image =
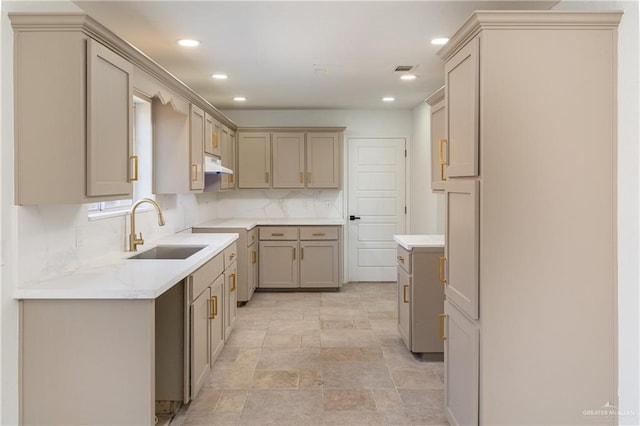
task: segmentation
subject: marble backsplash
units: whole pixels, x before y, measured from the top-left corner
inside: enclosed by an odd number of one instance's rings
[[[224,218],[242,217],[247,218],[281,218],[285,217],[300,218],[343,218],[343,190],[269,190],[240,190],[229,192],[221,192],[218,196],[218,203],[217,217]]]
[[[88,205],[18,206],[18,222],[19,282],[23,284],[41,281],[61,276],[68,272],[100,261],[100,258],[121,254],[126,250],[130,219],[128,215],[88,219]],[[155,239],[188,229],[194,225],[217,218],[217,193],[200,194],[158,195],[156,199],[162,209],[166,225],[162,227],[158,226],[155,210],[142,211],[143,204],[136,213],[136,231],[141,232],[148,243]],[[144,244],[139,250],[145,250]]]

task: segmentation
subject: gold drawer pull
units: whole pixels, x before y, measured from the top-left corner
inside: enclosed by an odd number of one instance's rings
[[[209,317],[209,319],[215,319],[218,313],[217,306],[217,295],[216,297],[215,295],[210,298],[211,308],[211,313]]]
[[[313,233],[312,236],[323,236],[327,235],[323,232],[319,232],[317,233]]]
[[[439,335],[440,340],[442,341],[446,340],[446,336],[444,334],[444,319],[448,316],[445,314],[440,314],[439,317],[438,325]]]
[[[230,274],[230,278],[231,278],[233,285],[231,289],[230,288],[230,292],[234,292],[236,289],[236,275],[237,274],[234,273]]]
[[[447,281],[445,278],[444,264],[446,260],[446,257],[442,256],[439,259],[439,280],[443,285],[447,285]]]
[[[301,247],[300,252],[300,259],[303,260],[304,260],[304,249],[305,248]]]
[[[284,233],[271,233],[271,236],[284,236]]]
[[[193,174],[192,181],[194,182],[198,181],[198,164],[194,163],[192,163]]]
[[[236,255],[236,253],[232,253],[229,255],[229,259],[232,260],[233,260],[233,259]]]
[[[404,262],[405,260],[403,256],[397,256],[398,261],[404,264]]]
[[[138,176],[138,156],[136,155],[134,155],[130,157],[133,162],[132,168],[133,172],[133,176],[130,179],[130,181],[138,181],[139,177]]]
[[[217,132],[214,132],[213,135],[213,148],[219,148],[219,136]]]
[[[255,264],[257,261],[257,253],[256,251],[252,251],[252,264]]]
[[[439,164],[441,168],[441,180],[445,182],[446,179],[444,171],[444,165],[448,165],[444,158],[444,144],[448,143],[448,139],[440,139],[439,142]]]
[[[407,284],[406,283],[403,287],[403,302],[405,303],[409,303],[407,292],[409,285]]]

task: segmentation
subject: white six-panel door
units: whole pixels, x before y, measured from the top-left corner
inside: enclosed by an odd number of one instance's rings
[[[349,181],[348,215],[361,218],[347,221],[349,237],[348,247],[349,257],[349,281],[396,281],[396,244],[393,240],[393,234],[405,234],[405,138],[349,138],[348,143],[349,155],[348,159]]]

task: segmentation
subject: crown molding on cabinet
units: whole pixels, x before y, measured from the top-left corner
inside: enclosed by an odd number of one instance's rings
[[[347,127],[310,127],[298,126],[296,127],[238,127],[238,132],[343,132]]]
[[[238,128],[234,123],[214,106],[190,88],[184,83],[137,48],[113,32],[85,13],[42,13],[19,12],[8,14],[13,28],[23,31],[66,31],[73,30],[82,32],[114,51],[180,95],[208,112],[220,122],[233,129]]]
[[[440,88],[427,98],[425,101],[428,105],[433,106],[438,103],[444,100],[445,96],[445,86],[443,86]]]
[[[584,11],[580,12],[547,10],[548,11],[476,11],[468,19],[450,39],[450,40],[438,53],[442,60],[446,61],[471,39],[484,29],[547,29],[555,27],[588,28],[610,28],[618,25],[623,15],[623,11]]]

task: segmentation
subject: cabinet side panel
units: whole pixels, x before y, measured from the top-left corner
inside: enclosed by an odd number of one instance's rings
[[[116,425],[133,424],[153,424],[155,407],[154,400],[155,379],[154,356],[154,325],[155,309],[153,300],[25,300],[23,304],[23,352],[21,357],[23,362],[23,424],[27,425],[108,424]],[[53,383],[56,391],[51,393]]]
[[[85,40],[79,33],[67,32],[17,32],[15,36],[15,106],[16,204],[84,203],[85,185],[85,110],[86,106],[85,91]]]
[[[585,416],[583,412],[616,403],[615,212],[616,36],[614,31],[605,29],[485,31],[481,50],[482,172],[481,213],[481,319],[482,325],[481,424],[517,424],[524,419],[531,424],[612,424],[616,418],[604,416]]]

